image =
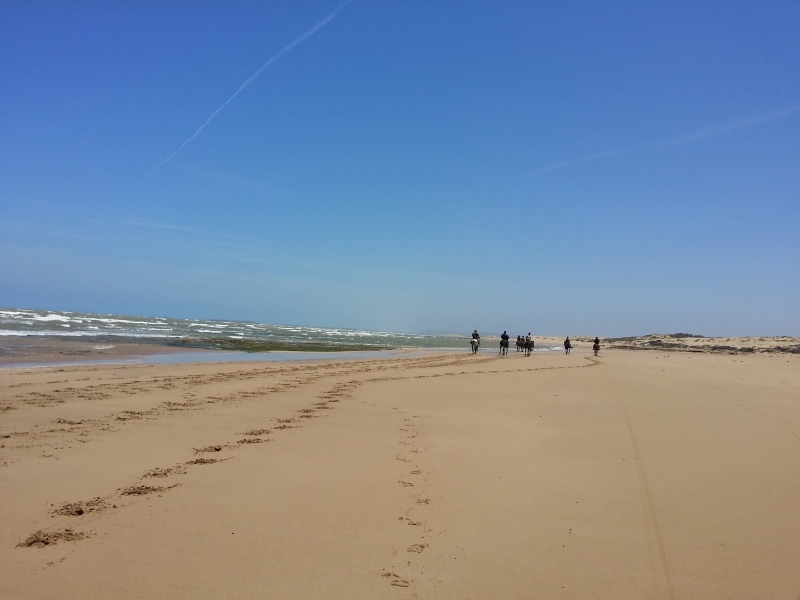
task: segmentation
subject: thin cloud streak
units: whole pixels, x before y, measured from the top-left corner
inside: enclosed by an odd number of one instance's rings
[[[195,228],[190,227],[167,224],[141,218],[135,218],[124,221],[122,223],[136,227],[141,227],[153,229],[159,229],[191,232],[196,231]]]
[[[194,134],[190,137],[175,151],[134,185],[132,189],[137,187],[151,175],[174,157],[189,143],[195,139],[217,114],[221,111],[238,95],[257,78],[260,74],[271,66],[284,55],[289,52],[302,42],[309,38],[334,18],[351,0],[346,0],[326,17],[309,30],[297,37],[280,51],[274,55],[241,85],[219,108],[215,110],[205,122],[198,128]]]
[[[627,146],[607,151],[555,163],[546,167],[525,173],[522,177],[527,177],[565,168],[581,163],[606,158],[612,158],[631,154],[641,151],[675,147],[709,139],[740,130],[790,117],[800,113],[800,103],[782,110],[758,115],[703,129],[693,133],[664,140]]]

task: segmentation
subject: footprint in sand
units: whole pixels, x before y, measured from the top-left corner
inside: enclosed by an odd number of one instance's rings
[[[212,464],[220,461],[216,459],[203,458],[199,458],[194,460],[186,462],[185,465],[199,465]]]
[[[181,465],[177,465],[169,468],[155,468],[149,471],[142,476],[142,478],[163,478],[175,474],[181,475],[186,473],[186,469]]]
[[[407,552],[412,552],[419,553],[423,552],[424,548],[426,548],[428,544],[414,544],[407,548]]]
[[[201,448],[195,448],[194,451],[196,453],[218,452],[228,445],[222,446],[224,445],[215,445],[213,446],[209,446]]]
[[[52,545],[62,541],[72,542],[81,540],[93,536],[94,532],[87,533],[74,531],[70,528],[59,531],[49,532],[40,530],[32,534],[24,541],[17,544],[17,547],[34,547],[41,548]]]
[[[255,436],[266,435],[271,433],[271,429],[252,429],[240,434],[239,435],[251,436]]]
[[[81,516],[88,513],[106,510],[109,506],[105,499],[97,497],[92,500],[72,503],[65,503],[55,510],[51,512],[56,515],[67,516]]]
[[[391,572],[386,572],[381,576],[390,580],[390,585],[398,587],[409,587],[409,581],[400,578],[400,576],[395,573]]]
[[[143,485],[133,486],[123,489],[120,493],[120,495],[127,496],[137,496],[146,495],[152,493],[162,492],[179,486],[181,484],[173,484],[175,485],[165,487],[157,486],[147,486]]]

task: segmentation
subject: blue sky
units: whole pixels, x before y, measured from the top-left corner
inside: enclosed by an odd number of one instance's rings
[[[0,11],[0,303],[6,306],[409,331],[534,331],[539,333],[616,335],[684,331],[709,335],[800,335],[800,43],[800,6],[797,2],[567,3],[369,2],[353,0],[317,31],[283,54],[225,106],[176,156],[144,178],[176,150],[266,62],[340,6],[329,2],[3,2]]]

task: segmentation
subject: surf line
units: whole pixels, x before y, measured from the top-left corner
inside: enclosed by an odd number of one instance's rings
[[[346,0],[327,16],[310,29],[297,37],[286,46],[273,56],[265,63],[252,75],[218,108],[209,117],[196,131],[193,135],[186,140],[179,148],[148,173],[131,188],[134,189],[175,156],[190,142],[194,140],[216,115],[224,109],[233,99],[256,79],[260,74],[271,66],[284,55],[289,52],[302,42],[309,38],[334,18],[351,0]]]

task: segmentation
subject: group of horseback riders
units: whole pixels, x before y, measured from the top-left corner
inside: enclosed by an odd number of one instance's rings
[[[524,356],[529,356],[534,348],[535,344],[530,332],[526,336],[517,335],[516,346],[517,352],[524,352]],[[508,354],[509,342],[510,337],[505,330],[500,337],[500,349],[499,354],[504,355]],[[480,346],[480,336],[475,329],[472,334],[471,343],[472,354],[477,354]],[[566,354],[570,354],[573,347],[569,337],[567,337],[563,344]],[[597,356],[600,348],[600,341],[597,336],[593,342],[593,347],[594,355]]]

